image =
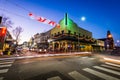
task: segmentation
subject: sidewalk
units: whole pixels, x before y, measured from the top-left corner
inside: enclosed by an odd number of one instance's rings
[[[67,53],[63,53],[49,54],[50,53],[41,54],[33,52],[31,53],[32,52],[27,52],[23,54],[6,55],[4,55],[0,56],[0,59],[4,59],[2,58],[6,59],[4,58],[8,59],[12,58],[17,59],[29,58],[42,57],[46,57],[59,56],[76,56],[74,55],[86,56],[90,55],[91,57],[91,55],[95,56],[99,58],[110,59],[120,60],[120,56],[114,56],[107,53],[104,53],[100,54],[102,53],[98,53],[84,52],[77,52]]]
[[[56,53],[52,54],[46,53],[45,54],[41,54],[32,52],[31,54],[31,52],[27,52],[27,53],[22,54],[18,55],[20,54],[8,55],[4,55],[0,56],[0,60],[4,58],[5,59],[18,59],[29,58],[42,57],[46,57],[59,56],[71,56],[80,55],[85,56],[92,55],[92,53],[90,52],[74,52],[70,53],[72,52],[68,53],[58,53],[54,54]]]

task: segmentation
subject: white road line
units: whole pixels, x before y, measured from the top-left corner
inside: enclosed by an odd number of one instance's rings
[[[1,63],[0,64],[1,65],[6,64],[10,64],[14,62],[3,62]]]
[[[87,56],[88,57],[82,57],[83,59],[87,59],[94,60],[96,58],[92,58]]]
[[[7,69],[2,69],[1,71],[0,69],[0,73],[5,73],[9,70]]]
[[[120,79],[113,77],[103,73],[93,70],[89,68],[87,68],[83,69],[83,70],[96,76],[102,78],[106,80],[120,80]]]
[[[7,67],[9,67],[13,65],[11,64],[7,64],[5,65],[0,65],[0,68]]]
[[[117,62],[119,62],[120,64],[120,60],[109,58],[103,58],[106,60]]]
[[[4,60],[0,60],[1,61],[15,61],[15,59],[2,59]]]
[[[115,67],[107,65],[103,65],[105,64],[101,65],[101,66],[113,69],[120,70],[120,68]]]
[[[81,57],[84,59],[85,58],[89,58],[87,57]]]
[[[94,60],[96,58],[90,58],[90,60]]]
[[[5,77],[0,77],[0,80],[3,80],[4,78]]]
[[[114,66],[119,67],[120,67],[120,65],[107,62],[104,63],[106,64]]]
[[[71,71],[73,72],[68,73],[73,79],[78,80],[91,80],[88,78],[76,71]]]
[[[93,66],[94,68],[105,71],[111,73],[118,75],[120,75],[120,72],[119,72],[112,70],[105,68],[97,66]]]
[[[55,76],[55,77],[48,78],[47,80],[62,80],[59,76]]]

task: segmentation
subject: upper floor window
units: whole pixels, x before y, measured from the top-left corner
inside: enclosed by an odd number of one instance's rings
[[[53,36],[53,35],[54,34],[50,35]]]
[[[60,31],[63,33],[61,34],[64,34],[64,30]]]
[[[76,35],[76,32],[74,32],[74,35]]]
[[[79,34],[79,38],[81,36],[80,32]]]
[[[85,35],[82,36],[85,37]]]
[[[56,36],[56,33],[53,34]]]
[[[68,34],[71,34],[71,32],[72,31],[68,30]]]
[[[60,33],[61,32],[58,32],[58,36]]]

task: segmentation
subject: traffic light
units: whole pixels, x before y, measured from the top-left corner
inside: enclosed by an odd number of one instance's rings
[[[3,46],[6,34],[7,30],[7,28],[5,27],[0,27],[0,49],[3,49]]]
[[[0,36],[5,36],[7,31],[7,28],[5,27],[0,27]]]
[[[2,22],[2,17],[0,15],[0,25]]]

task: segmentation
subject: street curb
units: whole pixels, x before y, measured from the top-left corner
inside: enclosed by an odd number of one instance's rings
[[[48,57],[61,56],[73,56],[77,55],[86,56],[91,56],[92,54],[92,52],[76,52],[72,53],[68,53],[54,54],[44,54],[31,56],[18,56],[10,57],[0,58],[0,60],[7,59],[20,59],[31,58],[35,58],[44,57]]]

